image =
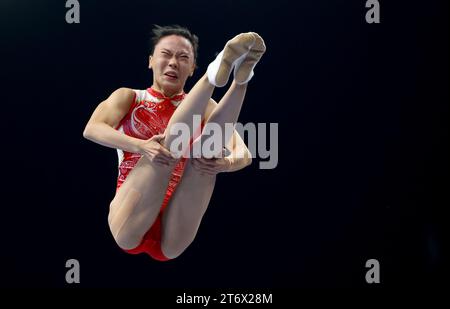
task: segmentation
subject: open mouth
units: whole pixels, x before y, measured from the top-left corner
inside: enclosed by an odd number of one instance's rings
[[[177,79],[178,77],[176,73],[172,72],[168,72],[164,74],[166,76],[173,80]]]

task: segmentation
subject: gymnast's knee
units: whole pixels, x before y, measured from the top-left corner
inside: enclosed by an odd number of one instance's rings
[[[129,250],[134,249],[139,246],[142,240],[142,235],[138,235],[137,233],[133,233],[130,228],[126,229],[122,228],[118,228],[112,224],[110,222],[109,226],[114,239],[116,243],[121,249],[125,250]]]
[[[166,257],[170,259],[174,259],[180,256],[190,245],[193,241],[193,239],[192,239],[188,241],[177,241],[169,243],[169,242],[163,240],[161,243],[161,250]]]
[[[108,223],[109,227],[114,239],[119,247],[125,250],[135,249],[140,243],[142,239],[143,235],[137,232],[133,227],[128,224],[129,215],[125,210],[125,214],[121,211],[129,207],[133,207],[139,202],[140,198],[140,193],[135,190],[131,189],[128,193],[124,201],[119,206],[114,198],[110,205],[110,209],[108,217]]]

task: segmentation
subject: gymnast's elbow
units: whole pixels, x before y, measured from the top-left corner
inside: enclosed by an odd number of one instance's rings
[[[95,129],[93,128],[91,124],[87,124],[83,132],[83,136],[84,138],[92,141],[94,137],[94,133]]]

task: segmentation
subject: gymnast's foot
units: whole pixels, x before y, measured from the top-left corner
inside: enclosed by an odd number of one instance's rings
[[[246,54],[245,58],[240,59],[240,60],[236,65],[234,72],[234,79],[237,84],[245,84],[253,77],[254,73],[253,69],[259,61],[265,52],[266,48],[264,41],[258,34],[253,32],[255,39],[255,43],[251,46],[250,51]]]
[[[209,82],[216,87],[223,87],[227,83],[232,70],[236,65],[244,60],[254,44],[256,40],[256,36],[251,32],[243,33],[238,35],[226,43],[225,47],[218,55],[214,61],[208,66],[207,73]],[[245,75],[243,72],[241,75]]]

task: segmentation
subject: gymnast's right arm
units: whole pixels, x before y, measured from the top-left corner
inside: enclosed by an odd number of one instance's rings
[[[122,119],[128,112],[132,104],[135,97],[134,91],[128,88],[120,88],[112,93],[109,98],[99,104],[93,113],[84,130],[83,135],[85,138],[101,145],[126,151],[135,153],[139,153],[141,150],[140,146],[142,140],[123,134],[115,129]]]

